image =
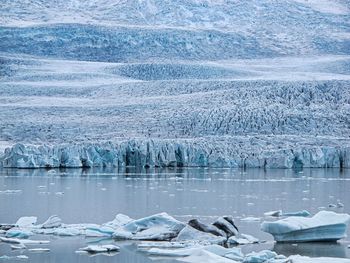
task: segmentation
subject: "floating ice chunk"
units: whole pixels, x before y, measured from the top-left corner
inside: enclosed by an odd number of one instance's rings
[[[5,242],[3,243],[20,244],[25,244],[23,245],[30,244],[47,244],[51,242],[47,240],[34,240],[24,239],[12,238],[0,237],[0,241]]]
[[[308,211],[304,210],[300,211],[292,212],[283,213],[282,216],[296,216],[303,217],[307,217],[311,215]]]
[[[10,229],[16,226],[13,224],[0,224],[0,229],[1,231],[5,231],[5,232]]]
[[[250,222],[257,222],[261,220],[259,217],[245,217],[247,218],[242,218],[241,221]]]
[[[30,258],[29,257],[25,255],[20,255],[16,256],[16,258],[25,260],[26,259]]]
[[[210,233],[200,231],[188,225],[184,228],[183,228],[175,239],[175,241],[191,241],[196,240],[202,242],[207,242],[211,244],[224,244],[226,240],[226,237],[218,236],[214,235]]]
[[[257,243],[259,242],[259,239],[256,238],[250,235],[246,234],[240,234],[242,235],[238,236],[239,237],[233,236],[228,239],[228,243],[233,244],[241,245]]]
[[[0,191],[0,194],[18,194],[22,193],[22,190],[9,190],[11,189],[7,190]]]
[[[143,249],[158,248],[164,248],[162,249],[169,248],[176,249],[181,248],[185,248],[194,244],[191,242],[165,242],[161,241],[159,242],[143,242],[139,244],[138,245],[138,249],[145,250]]]
[[[115,231],[113,228],[106,226],[102,226],[97,228],[92,228],[90,227],[86,229],[85,234],[88,237],[111,237]]]
[[[246,263],[261,263],[270,261],[274,259],[278,256],[277,253],[274,252],[269,250],[265,250],[258,252],[254,252],[247,254],[244,258],[243,262]]]
[[[26,249],[27,247],[22,243],[21,243],[17,245],[11,245],[11,249],[17,250],[18,249]]]
[[[269,211],[264,213],[265,216],[278,217],[282,216],[282,210],[277,210],[275,211]]]
[[[78,249],[80,250],[78,251],[84,251],[90,253],[95,253],[112,252],[119,251],[120,249],[120,247],[110,244],[108,245],[90,245],[86,247]]]
[[[10,238],[14,237],[19,238],[27,238],[34,234],[33,233],[33,232],[29,230],[20,228],[13,228],[7,231],[5,236]]]
[[[118,238],[126,239],[145,240],[169,240],[177,236],[180,231],[185,227],[185,224],[177,220],[165,213],[158,214],[132,221],[124,225],[118,229],[114,232],[113,237]]]
[[[49,217],[41,226],[41,228],[56,228],[61,226],[62,225],[62,221],[57,215],[53,215]]]
[[[48,252],[51,250],[48,248],[31,248],[33,249],[28,249],[28,251],[37,253]]]
[[[30,227],[36,224],[37,220],[37,217],[31,216],[27,217],[23,217],[19,218],[15,224],[16,226],[24,228],[22,227]]]
[[[287,262],[298,263],[350,263],[350,259],[342,258],[321,257],[317,258],[312,258],[304,256],[297,255],[293,255],[288,258],[289,261]]]
[[[82,233],[79,229],[72,227],[66,227],[62,228],[56,228],[53,232],[54,235],[61,236],[74,236],[82,234]]]
[[[193,254],[187,257],[179,259],[179,261],[193,263],[203,262],[208,263],[239,263],[239,261],[237,261],[220,256],[205,250],[200,250],[193,253]]]
[[[109,226],[115,228],[123,226],[133,221],[133,219],[126,215],[122,214],[117,214],[114,220],[106,223],[103,225]]]
[[[12,256],[2,255],[4,256],[0,256],[0,260],[2,261],[3,260],[9,260],[13,259],[17,260],[15,259],[20,260],[24,260],[28,259],[28,256],[24,255]]]
[[[345,237],[347,225],[350,220],[350,216],[347,214],[339,214],[328,211],[321,211],[311,218],[295,217],[295,216],[272,222],[263,222],[261,226],[262,230],[273,235],[276,241],[281,242],[298,242],[321,241],[335,241]]]

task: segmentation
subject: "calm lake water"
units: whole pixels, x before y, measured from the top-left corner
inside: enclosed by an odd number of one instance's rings
[[[350,213],[350,170],[328,169],[305,169],[301,171],[285,170],[267,170],[259,169],[245,170],[193,168],[189,169],[154,169],[140,171],[130,168],[122,171],[114,170],[84,170],[78,169],[56,170],[29,170],[7,169],[0,170],[0,223],[14,223],[20,216],[37,216],[39,224],[55,213],[61,217],[64,223],[103,223],[114,219],[116,214],[123,213],[135,219],[164,211],[185,222],[194,217],[208,223],[214,220],[217,216],[228,215],[234,216],[237,225],[242,233],[250,234],[267,242],[263,244],[242,246],[243,252],[258,251],[264,249],[271,249],[283,255],[299,254],[310,256],[350,257],[349,238],[337,243],[275,244],[271,235],[260,231],[260,224],[264,219],[263,212],[281,209],[287,213],[306,209],[313,214],[322,209]],[[52,241],[48,246],[51,251],[47,253],[30,253],[24,249],[23,253],[29,257],[28,262],[123,262],[131,263],[142,262],[154,262],[148,256],[136,250],[135,242],[116,242],[121,248],[121,252],[113,256],[100,255],[91,257],[74,253],[77,249],[100,240],[94,238],[72,237],[36,236],[32,239],[48,239]],[[8,244],[0,243],[0,255],[16,256],[22,252],[12,250]],[[336,204],[338,200],[344,204],[344,208],[328,208],[328,204]],[[5,190],[22,190],[11,194],[1,192]],[[244,221],[248,217],[254,217],[256,221]],[[157,262],[176,262],[164,259]]]

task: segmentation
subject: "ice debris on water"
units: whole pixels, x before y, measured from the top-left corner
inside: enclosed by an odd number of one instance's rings
[[[51,250],[48,248],[31,248],[29,249],[28,250],[28,251],[37,253],[48,252]]]
[[[78,252],[82,251],[90,253],[100,253],[111,252],[115,252],[120,250],[120,247],[110,244],[106,245],[90,245],[86,247],[82,248],[81,248],[76,252],[80,253]]]
[[[305,210],[293,212],[285,212],[285,213],[281,210],[277,210],[275,211],[269,211],[264,213],[265,216],[270,217],[279,217],[290,216],[294,216],[307,217],[311,215],[310,212],[309,212]]]

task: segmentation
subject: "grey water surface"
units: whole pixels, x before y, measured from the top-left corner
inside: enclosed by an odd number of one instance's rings
[[[271,249],[286,256],[296,254],[319,257],[326,256],[350,258],[349,238],[336,243],[275,244],[271,235],[260,231],[260,224],[264,219],[264,212],[281,209],[287,213],[306,209],[313,214],[322,209],[350,213],[350,170],[328,169],[281,170],[277,169],[271,170],[255,169],[249,170],[194,168],[186,168],[137,170],[132,167],[120,170],[106,169],[96,169],[36,170],[4,169],[0,170],[0,223],[15,223],[20,216],[37,216],[39,224],[55,213],[62,218],[64,223],[103,223],[113,220],[116,214],[122,213],[134,218],[138,218],[165,211],[179,220],[186,221],[194,217],[209,223],[219,216],[226,215],[233,215],[241,233],[250,234],[266,242],[261,244],[242,246],[243,253],[265,249]],[[114,242],[121,247],[121,251],[114,255],[98,255],[91,257],[75,253],[78,248],[97,242],[110,243],[114,240],[100,240],[95,238],[43,236],[33,236],[33,239],[49,239],[51,244],[38,246],[51,248],[49,253],[31,253],[27,251],[12,251],[9,244],[0,243],[0,255],[16,256],[22,253],[29,257],[28,262],[123,262],[132,263],[153,261],[144,253],[137,251],[135,242]],[[344,208],[329,208],[328,204],[335,204],[339,201],[344,204]],[[157,262],[176,262],[170,259],[161,259]],[[11,194],[4,192],[6,190],[21,190]]]

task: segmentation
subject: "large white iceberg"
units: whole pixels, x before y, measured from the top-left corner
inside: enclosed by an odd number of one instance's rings
[[[335,241],[340,239],[346,237],[346,232],[347,226],[350,220],[350,216],[347,214],[339,214],[329,211],[320,211],[311,218],[307,218],[294,216],[283,219],[273,222],[263,222],[261,226],[262,230],[273,235],[275,240],[279,242],[299,242],[322,241]]]

